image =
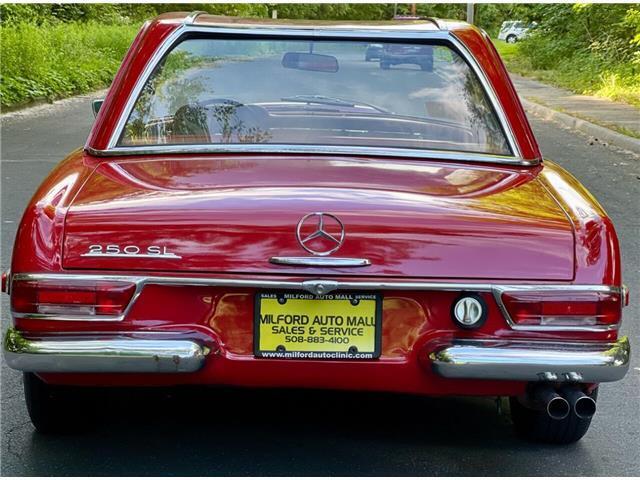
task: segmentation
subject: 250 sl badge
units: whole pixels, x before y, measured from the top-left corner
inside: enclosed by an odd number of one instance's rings
[[[118,245],[103,245],[95,244],[89,246],[88,252],[80,255],[84,257],[126,257],[147,258],[180,259],[182,256],[169,252],[166,246],[150,245],[145,248],[134,245],[128,245],[124,246]]]

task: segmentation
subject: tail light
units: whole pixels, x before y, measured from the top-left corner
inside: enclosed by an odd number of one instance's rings
[[[1,286],[0,291],[4,293],[8,293],[9,291],[10,275],[9,271],[6,271],[1,273]]]
[[[135,291],[135,283],[115,281],[84,281],[80,282],[68,281],[63,282],[51,280],[21,280],[12,282],[11,304],[13,313],[28,314],[37,314],[50,316],[95,317],[111,317],[123,315],[132,298]]]
[[[553,292],[545,291],[539,292],[516,291],[502,293],[501,300],[513,323],[519,326],[543,326],[566,327],[608,326],[618,324],[621,318],[622,301],[619,293],[586,291],[582,292],[569,291],[565,292]]]

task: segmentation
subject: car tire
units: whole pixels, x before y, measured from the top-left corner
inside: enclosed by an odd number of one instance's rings
[[[510,35],[506,37],[506,42],[510,44],[514,44],[517,42],[517,38],[516,35]]]
[[[90,393],[85,389],[66,386],[49,385],[32,373],[23,373],[23,380],[26,405],[32,423],[37,431],[44,434],[67,433],[85,429],[90,425],[91,397]]]
[[[383,70],[389,70],[390,68],[390,64],[387,62],[380,61],[380,68]]]
[[[365,62],[370,62],[371,60],[372,59],[368,56],[365,57]]]
[[[520,400],[516,397],[510,397],[510,405],[511,417],[516,434],[522,438],[534,442],[556,444],[570,444],[576,442],[582,438],[587,432],[591,423],[591,418],[586,419],[578,417],[572,409],[568,416],[561,420],[556,420],[548,416],[544,411],[531,409],[522,404]],[[597,400],[598,389],[596,388],[588,395],[595,400]]]

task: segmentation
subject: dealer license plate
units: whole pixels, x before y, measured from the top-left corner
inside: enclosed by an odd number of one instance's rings
[[[254,352],[257,357],[268,358],[299,359],[373,359],[380,357],[381,337],[381,296],[377,294],[351,293],[340,293],[317,296],[307,293],[297,293],[260,293],[256,295],[254,334]]]

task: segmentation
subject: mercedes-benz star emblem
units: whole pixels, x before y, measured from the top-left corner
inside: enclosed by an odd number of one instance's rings
[[[344,226],[340,220],[335,216],[331,214],[318,212],[305,215],[298,223],[296,233],[297,240],[306,251],[315,255],[324,256],[331,254],[341,247],[345,236]]]

